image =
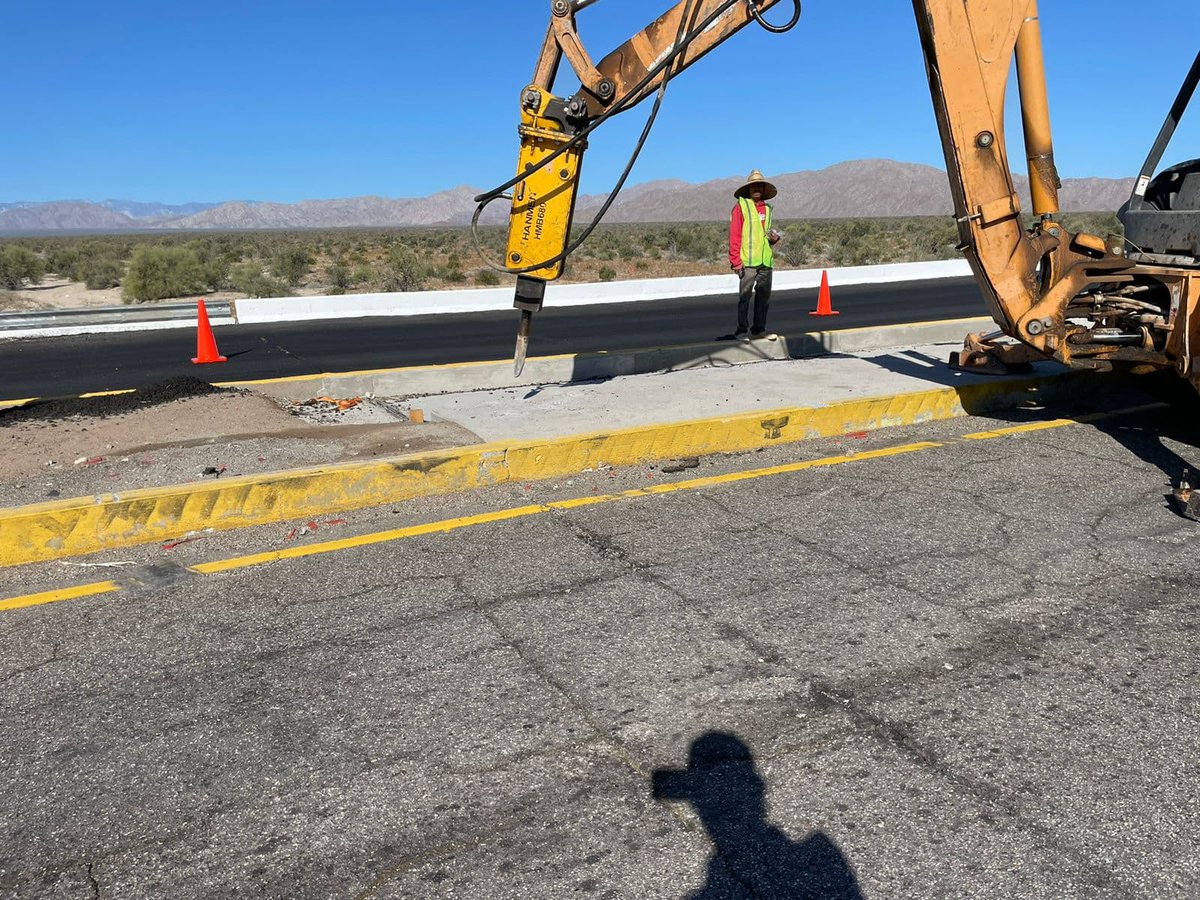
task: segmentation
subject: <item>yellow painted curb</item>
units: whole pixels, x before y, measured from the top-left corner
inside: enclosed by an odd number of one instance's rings
[[[548,439],[505,441],[419,453],[366,463],[355,462],[57,501],[0,510],[0,566],[18,565],[158,541],[200,529],[227,530],[506,483],[559,477],[602,465],[623,466],[674,458],[753,450],[772,445],[951,418],[1029,396],[1043,384],[1075,382],[1081,375],[1069,373],[1050,377],[999,381],[857,400],[813,408],[789,408]]]

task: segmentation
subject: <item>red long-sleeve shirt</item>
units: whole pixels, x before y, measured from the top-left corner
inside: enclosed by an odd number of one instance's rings
[[[731,214],[729,240],[729,256],[731,268],[738,268],[742,266],[741,253],[741,246],[744,222],[741,205],[739,202],[733,209]],[[757,212],[764,227],[766,222],[766,202],[761,200],[756,203]]]

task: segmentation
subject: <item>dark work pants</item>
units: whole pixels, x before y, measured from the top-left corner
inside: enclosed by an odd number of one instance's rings
[[[772,284],[773,269],[769,267],[745,267],[740,278],[739,291],[737,333],[749,332],[749,310],[751,299],[754,299],[753,322],[753,332],[761,332],[766,330],[766,323]]]

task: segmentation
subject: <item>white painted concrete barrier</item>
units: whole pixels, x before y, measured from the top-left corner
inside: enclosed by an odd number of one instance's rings
[[[384,316],[403,316],[511,310],[514,292],[511,286],[501,288],[361,294],[330,296],[248,299],[231,301],[234,322],[245,324]],[[561,307],[667,299],[682,296],[704,296],[736,293],[736,278],[732,273],[725,275],[651,279],[590,284],[552,284],[547,287],[546,306]],[[775,291],[818,287],[822,271],[828,271],[831,286],[871,284],[968,276],[972,273],[966,260],[955,260],[822,269],[777,270],[774,279]]]

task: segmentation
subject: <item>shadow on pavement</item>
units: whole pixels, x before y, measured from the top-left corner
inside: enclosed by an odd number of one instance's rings
[[[688,801],[697,812],[715,847],[704,886],[689,896],[690,900],[712,900],[742,896],[774,900],[861,900],[862,896],[853,870],[835,843],[820,830],[796,842],[766,821],[765,784],[756,767],[750,749],[736,735],[711,731],[693,741],[686,770],[656,770],[651,778],[654,798]]]
[[[786,336],[780,335],[771,340],[738,341],[721,339],[693,344],[675,345],[629,350],[582,353],[575,356],[569,381],[561,386],[630,375],[658,374],[702,368],[727,368],[754,362],[790,359]]]
[[[1183,380],[1168,372],[1141,378],[1148,400],[1166,403],[1168,408],[1140,414],[1096,421],[1092,426],[1110,437],[1136,457],[1160,469],[1163,475],[1164,503],[1171,511],[1182,518],[1183,514],[1172,500],[1172,492],[1187,471],[1190,483],[1196,484],[1200,470],[1200,395]],[[1191,448],[1187,459],[1166,445],[1168,440]]]
[[[966,381],[943,361],[925,354],[908,352],[871,357],[871,361],[890,370],[925,378],[936,383],[958,388],[964,412],[973,416],[982,416],[1013,424],[1025,424],[1121,408],[1129,408],[1157,402],[1166,404],[1166,408],[1099,419],[1086,425],[1110,437],[1134,456],[1162,471],[1165,505],[1180,516],[1170,494],[1186,471],[1193,486],[1200,480],[1200,394],[1182,378],[1165,371],[1140,376],[1119,371],[1048,382],[1029,390],[1027,399],[1018,404],[984,395],[975,396],[963,388],[989,380],[989,376],[969,376]],[[1172,441],[1196,449],[1190,460],[1171,449],[1164,441]]]
[[[966,384],[985,383],[992,378],[951,368],[944,357],[936,357],[924,352],[912,350],[895,350],[861,358],[865,361],[872,363],[888,371],[920,379],[929,382],[930,387],[960,387]]]

